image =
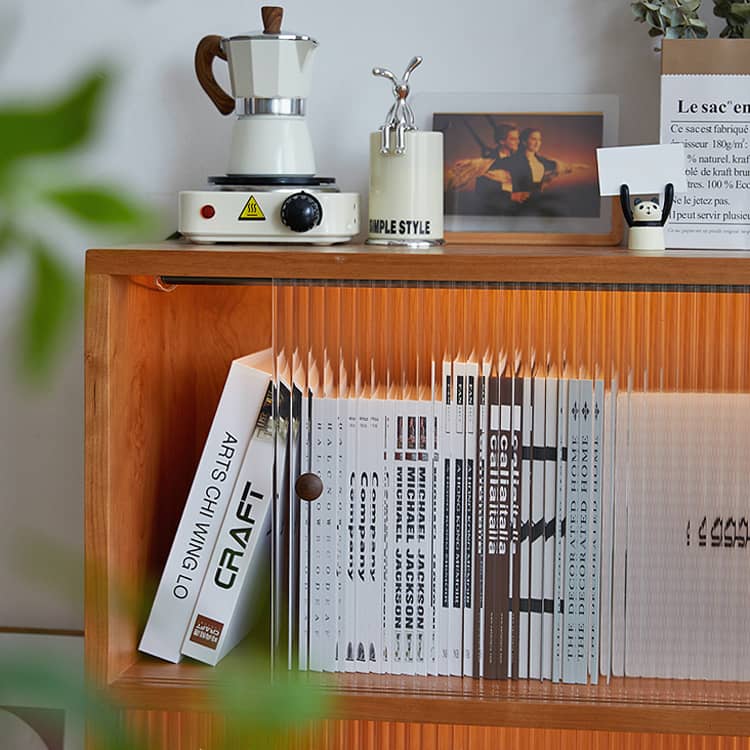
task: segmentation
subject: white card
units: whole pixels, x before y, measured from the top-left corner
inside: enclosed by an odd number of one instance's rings
[[[663,191],[665,185],[671,181],[677,194],[687,192],[684,148],[681,144],[672,144],[618,147],[597,149],[597,155],[600,195],[611,196],[619,195],[621,184],[627,184],[631,194],[636,195],[651,193],[657,194]]]

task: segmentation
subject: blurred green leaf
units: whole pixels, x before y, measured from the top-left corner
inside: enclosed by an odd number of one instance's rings
[[[61,336],[75,309],[76,295],[78,283],[71,270],[56,258],[54,254],[41,239],[33,239],[28,250],[31,262],[31,280],[22,311],[20,326],[21,365],[26,375],[36,379],[48,371]]]
[[[11,702],[11,698],[20,694],[31,697],[40,704],[57,705],[63,698],[67,709],[82,721],[88,722],[94,736],[107,741],[102,746],[110,750],[139,750],[139,746],[133,741],[122,727],[118,711],[103,699],[99,693],[90,691],[82,681],[69,673],[63,666],[42,662],[35,654],[18,654],[16,658],[0,661],[0,705]]]
[[[139,204],[131,200],[118,190],[108,186],[86,185],[61,187],[42,193],[42,198],[69,215],[72,219],[95,226],[120,227],[136,227],[146,225],[150,222],[150,217]]]
[[[112,76],[107,70],[101,69],[93,72],[63,98],[50,105],[6,105],[0,109],[0,172],[6,170],[13,162],[33,156],[56,154],[72,149],[86,142],[93,132],[97,112],[112,81]]]

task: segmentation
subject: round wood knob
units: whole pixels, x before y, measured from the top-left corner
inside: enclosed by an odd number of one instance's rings
[[[264,26],[263,34],[280,34],[283,14],[283,8],[276,6],[263,6],[261,9],[261,13]]]
[[[323,484],[321,479],[314,473],[305,473],[298,478],[295,484],[296,493],[302,500],[313,501],[319,498],[323,491]]]

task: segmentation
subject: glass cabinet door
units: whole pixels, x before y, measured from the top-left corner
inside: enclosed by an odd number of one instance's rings
[[[750,679],[746,627],[750,594],[747,468],[750,464],[749,288],[743,286],[511,284],[279,281],[272,288],[272,345],[279,430],[275,463],[276,499],[273,527],[273,636],[277,670],[532,679],[585,684],[620,676],[743,681]]]

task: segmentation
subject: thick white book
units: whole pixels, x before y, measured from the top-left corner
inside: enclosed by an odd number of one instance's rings
[[[747,612],[750,593],[747,556],[750,552],[750,521],[748,511],[747,471],[750,464],[750,395],[743,393],[631,393],[627,528],[625,674],[662,678],[743,681],[750,679]]]
[[[590,637],[590,597],[591,577],[590,532],[592,473],[593,395],[593,381],[587,378],[579,380],[580,406],[578,468],[578,488],[579,492],[577,542],[577,596],[575,608],[578,619],[578,629],[576,633],[576,683],[586,685],[588,672],[588,652]]]
[[[464,482],[465,478],[464,465],[465,447],[464,438],[465,416],[465,366],[463,362],[453,361],[453,394],[451,436],[452,441],[451,500],[451,537],[452,551],[450,635],[449,660],[449,673],[454,676],[463,676],[463,587],[464,531],[463,513],[464,507]]]
[[[624,676],[625,664],[625,603],[626,583],[625,578],[626,558],[628,498],[628,482],[630,457],[630,405],[632,384],[629,379],[627,390],[618,392],[616,402],[616,454],[614,458],[614,495],[612,527],[611,617],[610,656],[612,676],[619,677]]]
[[[336,671],[338,667],[338,579],[337,574],[338,548],[337,511],[338,507],[337,488],[338,466],[337,404],[335,398],[319,397],[314,394],[312,405],[312,420],[311,471],[323,480],[323,494],[310,505],[310,567],[311,571],[309,617],[309,669],[313,671]]]
[[[552,679],[554,616],[554,587],[556,523],[555,512],[558,452],[557,439],[558,381],[556,377],[546,377],[545,382],[545,450],[544,473],[544,532],[542,623],[541,679]]]
[[[226,380],[161,578],[146,626],[139,645],[139,650],[174,663],[181,661],[181,648],[198,595],[235,482],[271,378],[272,366],[271,349],[232,361]]]
[[[465,362],[464,367],[464,399],[465,403],[464,436],[464,458],[463,539],[462,552],[463,556],[462,573],[463,625],[463,676],[474,676],[474,614],[475,610],[474,587],[476,545],[474,516],[476,511],[477,483],[478,464],[477,457],[477,443],[479,398],[479,365],[475,362]]]
[[[295,501],[299,507],[299,535],[298,556],[299,560],[298,607],[299,628],[297,649],[298,659],[298,666],[301,671],[307,671],[309,664],[310,602],[311,576],[312,572],[310,554],[311,547],[310,540],[311,529],[310,520],[310,502],[299,498],[295,494]],[[312,408],[312,394],[305,383],[302,389],[303,393],[300,416],[300,474],[310,473],[311,469],[312,441],[313,437]]]
[[[214,666],[248,634],[258,596],[270,574],[270,540],[274,485],[273,469],[277,459],[283,466],[285,455],[275,456],[276,429],[281,433],[277,436],[285,445],[289,419],[274,419],[274,389],[270,383],[239,472],[196,603],[182,646],[182,654]],[[279,390],[283,389],[288,404],[288,388],[280,383]]]
[[[359,632],[358,627],[358,585],[360,570],[364,557],[364,551],[360,549],[359,539],[361,519],[360,486],[360,470],[357,464],[359,444],[358,398],[338,398],[339,426],[343,436],[341,443],[343,470],[340,477],[341,483],[338,496],[339,504],[339,562],[341,593],[339,600],[340,611],[339,636],[342,647],[340,658],[340,670],[345,672],[364,671],[364,653],[362,662],[358,663]]]
[[[527,376],[523,379],[522,416],[522,448],[519,523],[520,568],[519,645],[516,657],[518,664],[518,678],[525,679],[530,676],[530,663],[532,646],[531,622],[533,615],[530,598],[534,595],[532,588],[532,576],[536,571],[532,571],[532,493],[536,491],[532,485],[532,473],[535,469],[533,449],[533,430],[536,411],[535,394],[535,380]]]
[[[600,593],[602,542],[602,530],[601,526],[603,494],[603,453],[605,404],[604,399],[604,382],[598,379],[593,382],[591,452],[591,468],[589,501],[589,622],[588,671],[592,684],[598,684],[600,632]]]
[[[564,637],[565,565],[566,550],[565,545],[567,528],[566,524],[568,459],[569,454],[568,425],[569,379],[561,377],[558,382],[558,419],[557,430],[558,452],[556,480],[556,516],[554,595],[553,634],[553,681],[559,682],[563,679]]]
[[[581,500],[580,483],[581,447],[580,440],[581,418],[581,396],[579,380],[570,380],[569,385],[566,514],[565,569],[564,594],[564,643],[562,680],[567,683],[576,683],[578,679],[578,665],[585,652],[585,602],[582,610],[579,600],[579,573],[578,569],[580,534],[580,506]]]
[[[442,523],[439,535],[441,546],[438,552],[441,567],[439,601],[440,606],[438,621],[438,669],[440,675],[451,675],[449,655],[451,638],[451,621],[453,582],[453,543],[455,531],[452,509],[452,416],[453,412],[452,401],[452,370],[450,361],[443,361],[442,366],[441,393],[442,398],[441,403],[442,417],[440,421],[440,455],[438,471],[438,480],[440,484],[440,519]]]
[[[600,673],[608,683],[611,676],[611,644],[612,588],[612,569],[615,479],[614,460],[616,453],[616,405],[618,385],[616,377],[612,382],[610,390],[605,393],[605,425],[603,453],[601,535],[600,612]]]
[[[544,560],[545,486],[546,405],[546,379],[538,377],[533,379],[533,407],[532,454],[533,460],[531,513],[529,529],[530,553],[530,579],[529,600],[530,604],[529,641],[529,664],[528,677],[535,679],[542,679],[542,636],[544,601]]]

